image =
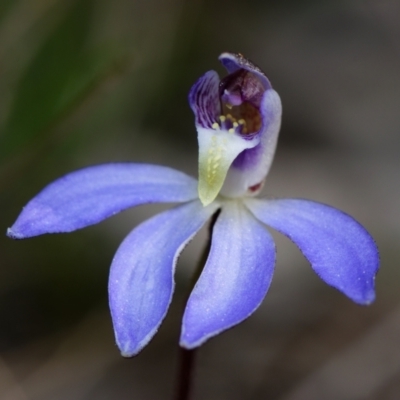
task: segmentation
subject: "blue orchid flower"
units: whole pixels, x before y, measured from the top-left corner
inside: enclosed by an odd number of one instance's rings
[[[48,186],[28,203],[13,226],[8,231],[8,236],[17,240],[47,233],[70,232],[99,222],[125,209],[142,204],[165,202],[183,203],[144,222],[133,230],[121,244],[112,262],[109,281],[109,299],[116,340],[123,356],[135,356],[154,336],[167,312],[174,289],[174,271],[178,256],[185,246],[209,219],[219,211],[212,232],[212,243],[206,264],[189,297],[183,317],[180,345],[188,349],[196,348],[210,338],[245,320],[258,308],[270,286],[275,264],[275,244],[266,226],[271,227],[285,235],[297,245],[321,279],[342,292],[357,304],[369,304],[375,299],[374,282],[379,263],[377,247],[368,232],[350,216],[332,207],[311,201],[298,199],[256,199],[270,167],[274,154],[281,121],[281,100],[262,71],[239,54],[223,53],[219,58],[229,74],[221,81],[215,71],[209,71],[196,82],[190,91],[189,102],[195,116],[199,147],[199,182],[183,173],[167,167],[144,164],[108,164],[86,168],[64,176]]]

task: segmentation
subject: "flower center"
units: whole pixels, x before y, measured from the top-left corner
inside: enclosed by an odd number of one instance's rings
[[[264,86],[257,76],[249,71],[240,69],[235,72],[230,74],[220,82],[219,92],[221,105],[222,115],[219,116],[219,120],[211,126],[215,129],[224,129],[231,133],[235,132],[244,135],[250,135],[256,133],[261,129],[262,123],[261,115],[259,110],[263,94],[265,90]]]

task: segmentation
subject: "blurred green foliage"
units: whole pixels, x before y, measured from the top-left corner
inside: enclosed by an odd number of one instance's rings
[[[14,0],[2,0],[0,4],[0,23],[1,23],[3,18],[7,13],[9,9],[10,9],[14,2]]]
[[[27,67],[17,86],[9,115],[2,132],[0,142],[0,159],[11,155],[21,147],[28,146],[47,135],[51,134],[51,129],[58,120],[73,110],[103,72],[105,55],[96,53],[88,47],[88,38],[90,31],[94,8],[94,0],[81,0],[74,3],[70,9],[40,47]]]

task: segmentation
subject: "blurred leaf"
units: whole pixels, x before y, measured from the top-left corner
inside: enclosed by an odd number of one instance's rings
[[[1,0],[0,3],[0,23],[11,7],[11,6],[15,4],[15,0]]]
[[[93,0],[79,0],[74,4],[52,34],[47,39],[34,57],[18,85],[11,110],[0,140],[0,159],[15,152],[20,146],[25,146],[39,139],[44,139],[50,132],[50,128],[61,117],[76,105],[76,101],[92,84],[99,72],[101,62],[98,56],[88,51],[86,47],[86,43],[91,27],[91,22],[93,11]]]

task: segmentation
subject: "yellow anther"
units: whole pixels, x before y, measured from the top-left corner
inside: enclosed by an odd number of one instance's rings
[[[235,129],[234,131],[234,128],[231,128],[227,131],[230,133],[234,133]]]
[[[240,125],[235,121],[234,123],[233,121],[233,127],[236,128]]]
[[[220,128],[219,124],[216,122],[212,124],[212,128],[216,130],[219,130]]]
[[[239,119],[238,122],[240,125],[245,125],[246,123],[247,122],[243,119]]]
[[[234,120],[231,114],[227,114],[226,117],[226,118],[230,120]]]
[[[225,104],[228,109],[232,109],[233,106],[231,104],[227,103]]]
[[[222,116],[219,116],[219,118],[222,123],[225,122],[226,118],[224,115],[220,115]]]

